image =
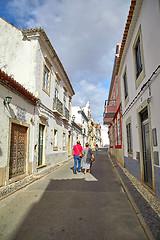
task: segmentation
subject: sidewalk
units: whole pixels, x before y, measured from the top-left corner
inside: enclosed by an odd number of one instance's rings
[[[47,167],[45,167],[36,173],[29,175],[22,179],[18,181],[13,183],[6,186],[0,187],[0,200],[1,200],[6,197],[7,197],[11,194],[12,194],[22,188],[43,177],[48,174],[52,172],[52,171],[57,169],[67,162],[74,158],[72,156],[67,159],[60,162],[54,164],[54,165]]]
[[[143,185],[115,160],[115,158],[109,155],[108,156],[112,163],[114,169],[120,178],[120,179],[126,190],[129,198],[131,198],[130,201],[133,201],[133,206],[137,212],[137,217],[139,212],[143,217],[145,221],[151,232],[152,233],[155,240],[160,240],[160,201],[157,197],[152,195]],[[142,224],[146,224],[144,223],[142,222]]]

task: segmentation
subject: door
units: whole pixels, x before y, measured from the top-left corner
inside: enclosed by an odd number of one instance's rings
[[[142,136],[142,140],[143,158],[144,176],[144,180],[146,184],[150,186],[152,189],[152,171],[151,154],[150,137],[149,126],[148,115],[148,111],[146,110],[141,114],[141,118]]]
[[[17,124],[12,123],[11,130],[11,140],[10,155],[9,174],[9,178],[11,178],[24,174],[26,170],[26,158],[27,140],[27,127],[22,126]]]
[[[44,125],[40,124],[39,125],[39,139],[38,154],[38,166],[41,166],[43,163],[43,159],[44,145]]]
[[[71,132],[69,132],[68,135],[68,156],[71,156]]]

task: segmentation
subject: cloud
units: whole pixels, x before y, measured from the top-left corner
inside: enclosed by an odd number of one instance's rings
[[[88,100],[90,101],[92,111],[96,121],[102,121],[102,117],[104,105],[104,100],[107,96],[109,85],[112,73],[115,51],[116,43],[121,42],[125,24],[127,18],[130,2],[127,0],[112,0],[114,1],[106,0],[40,0],[9,0],[7,4],[7,9],[13,16],[18,28],[31,28],[43,26],[65,69],[77,94],[73,99],[73,104],[85,105]]]

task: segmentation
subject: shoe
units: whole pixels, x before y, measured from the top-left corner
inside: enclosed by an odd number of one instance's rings
[[[76,174],[77,174],[76,170],[73,170],[73,173]]]
[[[79,174],[81,171],[78,171]]]

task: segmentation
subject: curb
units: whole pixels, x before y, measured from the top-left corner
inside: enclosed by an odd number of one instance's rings
[[[107,155],[111,163],[114,170],[114,171],[118,177],[124,190],[124,191],[126,194],[133,208],[136,213],[136,215],[141,225],[149,240],[155,240],[155,239],[150,229],[146,223],[141,213],[140,212],[140,211],[133,198],[129,192],[123,181],[121,177],[117,171],[113,162],[112,161],[112,160],[109,154]]]
[[[43,169],[42,171],[31,175],[27,176],[21,180],[18,181],[13,183],[6,186],[1,187],[0,190],[0,200],[4,200],[2,199],[6,198],[12,194],[23,188],[37,180],[43,178],[43,177],[48,175],[49,174],[53,171],[54,171],[63,166],[67,163],[71,161],[73,157],[68,158],[68,159],[61,162],[56,163],[53,165]]]

